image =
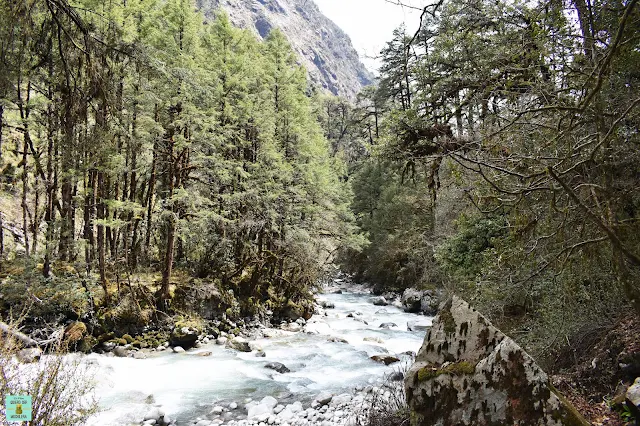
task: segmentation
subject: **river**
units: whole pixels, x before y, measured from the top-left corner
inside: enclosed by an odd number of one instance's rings
[[[394,306],[376,306],[372,305],[373,295],[345,292],[341,294],[319,294],[316,299],[336,306],[313,316],[307,323],[307,330],[314,329],[322,334],[294,333],[288,332],[276,337],[255,340],[265,351],[266,357],[256,357],[254,353],[240,353],[211,343],[184,353],[160,352],[147,359],[117,358],[94,354],[89,357],[97,367],[97,395],[100,401],[101,412],[90,420],[89,425],[120,425],[140,422],[149,406],[149,401],[160,404],[167,414],[180,425],[190,424],[195,418],[203,417],[216,405],[237,402],[241,408],[248,399],[257,400],[269,394],[281,401],[300,401],[307,405],[321,390],[336,393],[349,392],[357,387],[375,383],[398,368],[400,363],[388,366],[372,361],[369,356],[382,353],[401,354],[407,351],[418,352],[424,338],[424,331],[408,331],[407,323],[413,321],[430,324],[431,318],[407,313]],[[292,371],[281,374],[263,367],[269,362],[280,362]],[[345,339],[348,343],[327,341],[330,336]],[[393,323],[397,325],[388,329],[380,328],[382,323]],[[211,356],[197,356],[197,352],[212,351]],[[364,341],[365,338],[379,338],[378,342]],[[411,359],[406,356],[399,356],[406,363]]]

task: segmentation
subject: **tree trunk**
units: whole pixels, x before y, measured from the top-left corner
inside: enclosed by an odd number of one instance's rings
[[[97,227],[97,234],[98,256],[100,280],[105,296],[104,306],[108,305],[110,301],[108,290],[106,277],[105,254],[105,226],[100,222]],[[97,174],[97,219],[100,221],[104,220],[106,216],[104,201],[103,197],[104,191],[104,174],[100,170]]]

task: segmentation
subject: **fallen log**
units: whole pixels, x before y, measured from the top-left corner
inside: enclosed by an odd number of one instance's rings
[[[12,329],[9,325],[3,322],[0,322],[0,331],[13,337],[22,343],[25,347],[35,347],[39,346],[39,342],[31,338],[25,334],[16,330]]]

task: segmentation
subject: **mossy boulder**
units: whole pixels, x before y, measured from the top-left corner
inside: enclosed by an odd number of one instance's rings
[[[550,385],[548,376],[522,348],[496,328],[483,316],[461,299],[454,297],[441,305],[439,312],[427,334],[413,366],[406,375],[405,386],[413,426],[442,424],[449,425],[496,425],[501,424],[540,425],[589,425],[586,421],[562,395]]]
[[[179,346],[185,349],[192,348],[196,343],[203,329],[203,325],[201,321],[197,319],[191,319],[179,318],[176,322],[170,334],[169,339],[170,346]]]
[[[84,353],[90,353],[94,347],[98,345],[100,343],[98,339],[92,336],[87,336],[80,340],[77,344],[77,350]]]
[[[65,328],[64,335],[64,339],[69,343],[74,344],[82,340],[87,334],[87,329],[86,325],[82,322],[77,321],[71,323]]]

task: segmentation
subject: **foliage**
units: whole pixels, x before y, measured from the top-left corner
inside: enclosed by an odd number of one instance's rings
[[[339,177],[345,168],[343,145],[329,147],[307,94],[306,74],[286,39],[276,29],[262,42],[248,32],[234,28],[222,10],[206,25],[191,0],[149,0],[111,4],[82,0],[52,8],[47,0],[26,2],[1,1],[2,27],[0,103],[3,107],[0,134],[1,161],[21,173],[10,189],[22,195],[21,210],[7,218],[22,233],[25,259],[33,264],[42,262],[41,273],[45,280],[62,284],[54,271],[58,262],[74,263],[92,285],[96,278],[102,289],[96,300],[102,303],[107,317],[122,317],[123,310],[140,311],[137,299],[148,299],[129,294],[127,282],[137,273],[162,272],[154,297],[157,309],[170,311],[177,269],[199,278],[216,278],[224,290],[232,290],[240,301],[252,298],[261,304],[274,294],[286,304],[287,300],[306,298],[339,244],[357,247],[352,215],[348,208],[349,190]],[[17,148],[2,143],[8,135]]]
[[[360,99],[364,112],[375,106],[376,114],[365,118],[362,126],[370,126],[373,118],[378,131],[370,144],[374,155],[359,162],[352,180],[355,196],[352,208],[369,243],[344,268],[391,289],[430,282],[448,287],[470,300],[551,366],[562,346],[580,345],[590,333],[603,328],[632,305],[640,310],[640,223],[637,211],[639,110],[637,65],[640,58],[638,28],[640,12],[636,1],[587,4],[583,2],[485,2],[474,0],[447,0],[424,7],[420,29],[414,36],[399,28],[382,53],[380,84]]]
[[[20,349],[20,344],[8,336],[3,336],[3,344],[0,348],[0,394],[5,395],[32,395],[32,420],[30,424],[40,426],[64,426],[83,425],[91,415],[97,411],[97,403],[93,397],[94,384],[93,373],[90,366],[80,358],[75,356],[63,355],[62,344],[58,343],[54,348],[51,355],[43,355],[40,360],[32,364],[22,364],[17,360],[16,355]],[[4,418],[5,411],[3,406],[0,410],[0,421]]]

